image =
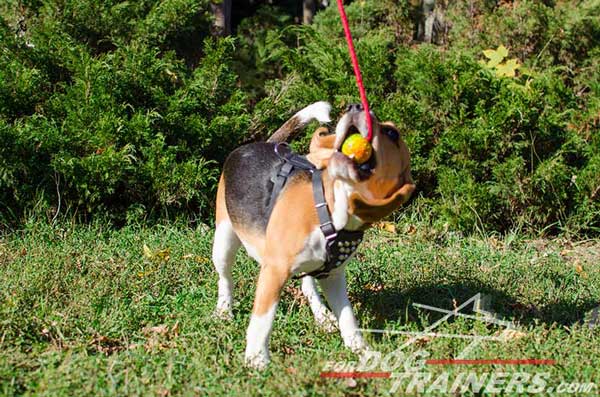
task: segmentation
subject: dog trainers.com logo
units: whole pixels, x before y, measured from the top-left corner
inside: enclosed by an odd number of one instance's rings
[[[385,378],[391,381],[390,392],[397,394],[453,394],[474,393],[497,394],[509,393],[532,394],[587,394],[596,395],[600,391],[595,383],[587,382],[560,382],[552,378],[550,367],[556,364],[555,360],[539,358],[515,359],[479,359],[467,358],[484,342],[497,342],[506,343],[523,333],[516,329],[515,323],[498,319],[491,311],[484,309],[489,305],[489,301],[478,294],[451,311],[421,304],[412,304],[416,307],[443,313],[444,316],[421,332],[413,332],[390,330],[362,329],[361,332],[408,335],[409,339],[392,352],[367,351],[356,361],[334,361],[326,362],[321,373],[321,378]],[[493,336],[447,334],[435,332],[435,328],[452,317],[463,317],[499,326],[504,328]],[[450,338],[468,340],[469,344],[453,359],[435,359],[429,351],[422,349],[411,351],[408,347],[425,338]],[[462,313],[461,310],[471,307],[475,315]]]
[[[379,352],[371,351],[363,354],[359,362],[326,362],[320,377],[327,378],[389,378],[391,381],[390,392],[404,394],[450,393],[448,394],[479,393],[491,394],[506,393],[536,394],[541,393],[574,393],[578,394],[595,393],[599,390],[594,383],[561,383],[556,386],[549,372],[539,371],[528,372],[524,371],[488,371],[484,370],[452,371],[435,371],[435,366],[444,365],[453,365],[485,366],[493,364],[505,366],[516,365],[525,365],[542,366],[555,364],[553,360],[442,360],[430,359],[431,355],[425,349],[408,354],[397,350],[384,355]]]

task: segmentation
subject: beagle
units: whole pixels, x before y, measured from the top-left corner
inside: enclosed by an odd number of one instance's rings
[[[327,128],[321,127],[313,134],[309,152],[305,159],[294,157],[283,143],[312,120],[328,123],[331,105],[325,102],[317,102],[303,109],[290,119],[265,142],[247,144],[233,151],[226,160],[219,182],[216,206],[216,226],[212,257],[219,278],[216,314],[223,319],[231,318],[233,285],[231,269],[238,249],[243,245],[249,255],[261,265],[252,313],[246,336],[245,360],[248,366],[262,370],[269,362],[269,338],[282,287],[292,276],[302,276],[302,292],[307,298],[317,323],[329,330],[338,326],[345,345],[356,353],[367,348],[360,333],[347,293],[344,265],[351,258],[363,231],[398,208],[409,199],[415,188],[411,175],[409,151],[392,122],[381,123],[373,116],[373,153],[369,161],[359,166],[339,151],[346,137],[356,132],[367,135],[366,117],[361,105],[350,105],[337,123],[334,134],[327,134]],[[331,309],[325,306],[317,290],[317,281]],[[282,176],[283,166],[289,161],[292,171]],[[344,241],[342,236],[355,236],[353,241]]]

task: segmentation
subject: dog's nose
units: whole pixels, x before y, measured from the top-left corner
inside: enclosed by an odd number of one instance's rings
[[[363,111],[363,108],[362,104],[349,104],[346,110],[348,112],[358,112]]]

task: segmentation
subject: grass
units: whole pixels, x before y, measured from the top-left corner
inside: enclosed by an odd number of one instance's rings
[[[20,232],[8,233],[0,242],[0,394],[5,395],[303,395],[389,395],[391,379],[349,381],[319,378],[326,362],[358,359],[343,347],[339,334],[328,334],[317,328],[299,291],[299,281],[289,282],[279,308],[271,340],[272,363],[266,372],[251,371],[242,366],[245,336],[257,273],[257,265],[241,253],[234,270],[236,303],[233,322],[225,323],[212,318],[216,295],[216,277],[209,259],[212,231],[203,225],[194,230],[183,226],[127,227],[116,231],[101,225],[62,227],[33,223]],[[593,382],[599,385],[600,332],[583,324],[585,313],[600,305],[600,245],[598,241],[532,240],[514,234],[506,237],[464,237],[413,225],[401,227],[397,234],[384,230],[371,230],[357,257],[347,269],[351,299],[362,327],[412,331],[421,330],[442,316],[412,307],[413,301],[450,309],[479,292],[489,294],[494,312],[519,324],[521,335],[504,343],[486,342],[473,351],[468,358],[491,359],[539,358],[557,360],[554,366],[509,368],[488,366],[477,370],[549,371],[551,385],[563,382]],[[468,344],[465,340],[430,338],[418,341],[419,348],[429,351],[432,358],[452,358]],[[443,323],[439,332],[494,335],[500,328],[471,320],[459,319]],[[372,348],[387,353],[401,344],[407,337],[368,335]],[[455,366],[448,369],[454,373],[475,369]],[[438,374],[444,369],[432,366],[431,371]]]

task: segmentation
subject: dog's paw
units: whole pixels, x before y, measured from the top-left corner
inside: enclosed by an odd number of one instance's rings
[[[328,333],[332,333],[336,331],[338,327],[337,320],[333,314],[329,310],[325,309],[315,315],[315,320],[318,326],[324,331]]]
[[[233,315],[230,307],[226,306],[220,306],[218,305],[215,310],[214,312],[214,316],[219,319],[225,321],[229,321],[233,320]]]
[[[265,370],[269,364],[270,360],[268,352],[261,351],[255,352],[250,352],[246,351],[245,358],[245,365],[249,368],[257,370]]]
[[[343,336],[345,346],[349,349],[354,353],[359,355],[363,353],[370,350],[369,346],[365,341],[360,333],[357,332],[349,335]]]

